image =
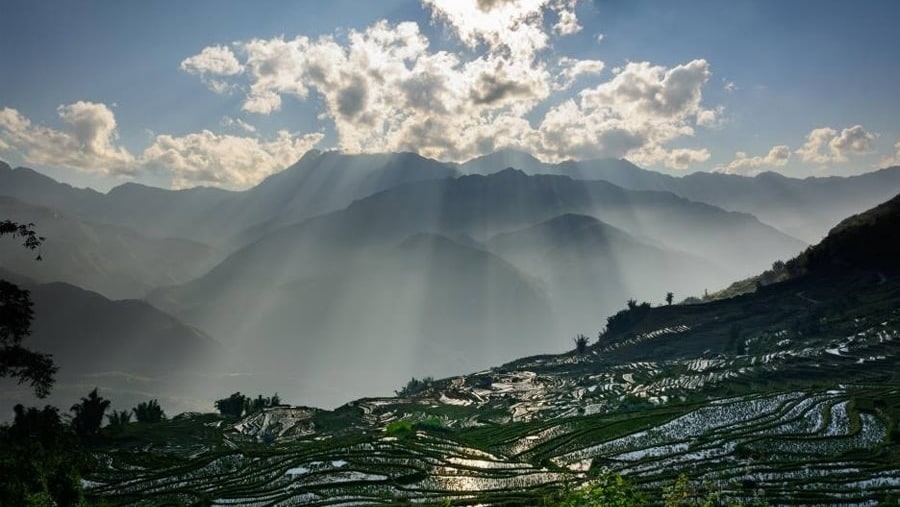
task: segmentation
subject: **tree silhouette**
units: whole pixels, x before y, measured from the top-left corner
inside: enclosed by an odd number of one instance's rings
[[[80,471],[84,468],[88,459],[87,454],[80,446],[72,429],[62,421],[56,407],[47,406],[42,409],[31,407],[27,409],[20,404],[14,407],[15,417],[12,426],[0,425],[0,505],[57,505],[62,506],[83,505]]]
[[[215,406],[222,416],[228,418],[239,418],[243,413],[249,399],[238,391],[226,398],[215,401]]]
[[[582,334],[578,334],[573,340],[576,346],[576,351],[579,355],[584,354],[587,350],[589,339],[586,335]]]
[[[139,403],[133,410],[137,422],[146,423],[157,423],[163,421],[166,417],[157,400],[153,399],[148,402]]]
[[[48,395],[53,384],[55,374],[58,369],[53,363],[50,355],[33,352],[22,346],[22,342],[30,333],[33,316],[32,303],[29,292],[8,281],[0,280],[0,377],[10,377],[18,379],[19,384],[29,383],[37,396],[42,398]],[[8,220],[0,221],[0,236],[10,235],[24,238],[23,247],[33,250],[39,247],[44,238],[36,235],[31,224],[23,225]]]
[[[669,306],[670,305],[673,303],[674,298],[674,294],[671,292],[667,292],[665,299],[665,300]]]
[[[131,412],[127,411],[128,410],[116,411],[114,410],[112,413],[106,416],[110,427],[120,427],[131,422]]]
[[[105,412],[109,407],[110,401],[105,399],[98,395],[98,389],[96,388],[91,391],[87,397],[82,397],[81,402],[72,406],[70,410],[74,412],[74,416],[72,422],[73,427],[78,435],[87,438],[95,437],[99,432]]]

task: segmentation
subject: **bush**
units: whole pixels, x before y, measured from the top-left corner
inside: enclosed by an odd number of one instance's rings
[[[580,355],[585,353],[587,350],[589,342],[589,338],[583,334],[578,334],[573,340],[576,346],[575,352]]]
[[[136,420],[143,423],[158,423],[166,419],[166,417],[157,400],[153,399],[148,402],[143,402],[137,405],[133,410]]]
[[[88,462],[88,455],[80,446],[72,428],[63,423],[56,408],[48,406],[43,409],[31,408],[26,409],[18,404],[15,408],[15,419],[11,426],[0,426],[0,505],[79,505],[83,502],[80,476]]]
[[[386,435],[401,438],[406,438],[412,436],[415,432],[413,424],[408,421],[402,420],[398,420],[388,424],[385,430]]]
[[[567,492],[555,505],[562,507],[633,507],[647,505],[647,503],[641,494],[626,480],[621,475],[614,473],[603,473],[596,479],[584,486],[573,491]]]
[[[429,376],[420,380],[414,377],[409,380],[406,385],[399,390],[395,390],[395,395],[400,396],[410,396],[421,392],[430,387],[434,382],[434,378]]]

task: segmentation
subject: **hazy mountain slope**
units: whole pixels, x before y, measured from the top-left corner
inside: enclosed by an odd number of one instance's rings
[[[113,299],[142,297],[150,290],[159,286],[185,282],[207,271],[215,261],[210,248],[197,242],[181,239],[163,239],[145,236],[128,228],[87,222],[50,208],[27,204],[10,198],[0,197],[0,217],[24,223],[34,223],[36,231],[46,238],[41,248],[42,262],[34,262],[36,253],[23,249],[14,241],[0,242],[0,266],[25,275],[39,282],[64,281],[99,292]]]
[[[152,299],[160,304],[184,308],[183,318],[201,325],[231,345],[244,370],[278,372],[295,380],[288,386],[271,385],[267,388],[288,392],[309,404],[332,405],[372,391],[386,393],[413,375],[447,374],[487,367],[518,350],[543,351],[554,324],[552,313],[543,293],[513,267],[492,254],[433,235],[417,235],[390,245],[357,244],[352,251],[330,243],[322,236],[307,236],[307,244],[287,247],[289,231],[283,231],[232,258],[205,277],[186,286],[157,292]]]
[[[767,172],[752,177],[720,173],[696,172],[680,178],[640,168],[623,159],[603,159],[565,162],[558,164],[543,163],[523,152],[505,150],[474,159],[459,166],[464,173],[489,174],[511,166],[532,174],[567,175],[577,179],[604,180],[628,189],[669,191],[691,200],[708,203],[725,209],[753,214],[762,221],[808,242],[818,241],[839,221],[845,217],[868,209],[900,192],[900,166],[848,177],[811,177],[803,179],[789,178],[777,173]]]
[[[482,242],[494,235],[529,226],[566,213],[588,214],[639,237],[651,238],[671,248],[700,256],[730,269],[727,274],[732,278],[741,273],[759,271],[775,258],[792,256],[803,247],[803,243],[761,223],[752,216],[727,212],[712,206],[688,201],[669,193],[629,191],[603,181],[584,182],[561,176],[528,176],[518,170],[505,170],[490,176],[467,176],[452,180],[424,182],[400,186],[356,202],[345,210],[309,223],[311,227],[347,232],[347,237],[396,238],[422,231],[433,231],[449,235],[466,234]]]
[[[295,164],[284,171],[274,174],[255,187],[243,193],[240,198],[230,205],[232,209],[218,211],[239,218],[242,224],[238,243],[245,243],[263,236],[267,232],[282,226],[292,224],[313,216],[343,208],[353,201],[406,182],[448,178],[458,176],[458,171],[449,165],[419,156],[412,153],[347,155],[335,152],[325,152],[311,151]]]
[[[354,371],[342,357],[351,349],[366,350],[369,362],[396,364],[381,377],[367,376],[366,385],[395,386],[398,378],[415,374],[436,374],[489,365],[500,358],[555,347],[546,341],[560,332],[550,305],[564,309],[567,299],[547,299],[538,273],[523,274],[495,256],[480,250],[476,241],[573,212],[590,213],[662,245],[685,246],[708,255],[702,260],[691,256],[689,273],[698,274],[689,287],[728,282],[729,273],[751,269],[769,256],[794,254],[804,245],[746,216],[687,201],[671,194],[627,191],[605,182],[580,182],[566,177],[528,176],[511,169],[488,177],[476,176],[404,184],[355,202],[345,209],[274,231],[233,254],[201,278],[181,286],[155,291],[149,299],[155,304],[204,329],[225,342],[245,345],[241,357],[255,364],[303,363],[299,370],[334,376],[332,369]],[[618,255],[633,255],[639,261],[615,266],[602,259],[596,269],[598,277],[618,269],[625,288],[589,283],[582,291],[596,290],[594,310],[598,315],[630,297],[663,299],[665,291],[637,286],[641,272],[653,273],[673,272],[664,278],[666,290],[680,291],[678,273],[686,256],[622,242],[622,251],[611,249]],[[578,265],[571,270],[561,262],[559,281],[577,277]],[[328,380],[329,386],[356,387],[355,378]],[[412,345],[437,352],[416,356],[409,352]],[[717,269],[720,258],[734,264],[730,271]],[[452,353],[433,348],[438,344],[453,345]],[[453,242],[421,233],[462,238]],[[327,391],[306,394],[327,399]],[[288,345],[296,347],[294,354],[283,352]]]
[[[104,194],[91,190],[77,189],[25,168],[10,169],[5,163],[0,168],[0,194],[27,202],[51,207],[90,221],[127,226],[149,235],[194,239],[217,247],[244,243],[260,236],[272,228],[296,222],[315,215],[343,208],[354,200],[404,182],[457,176],[458,172],[451,166],[410,153],[388,154],[345,155],[332,152],[310,151],[292,166],[271,176],[253,188],[240,192],[201,187],[182,190],[168,190],[130,183],[119,186]]]
[[[51,402],[71,403],[95,386],[120,399],[129,401],[141,399],[185,396],[189,386],[165,385],[175,375],[197,375],[216,362],[222,351],[221,345],[199,329],[187,325],[143,301],[137,300],[112,301],[96,293],[63,283],[40,284],[0,268],[0,279],[8,280],[30,291],[35,308],[31,334],[24,343],[29,349],[52,354],[59,371]],[[28,390],[7,382],[0,396],[4,401],[29,396]]]
[[[526,272],[542,280],[552,302],[563,333],[594,332],[598,317],[621,307],[626,298],[645,297],[660,302],[668,291],[677,290],[683,294],[701,294],[707,281],[723,274],[710,272],[719,269],[702,258],[663,248],[635,238],[623,231],[589,216],[566,214],[525,229],[499,235],[486,242],[488,248]]]
[[[156,433],[146,432],[120,439],[133,447],[129,462],[142,465],[128,470],[112,465],[90,477],[96,498],[202,499],[210,495],[238,502],[269,501],[274,495],[303,503],[311,493],[332,502],[431,502],[436,496],[463,504],[540,505],[557,492],[595,483],[599,473],[618,472],[650,499],[668,498],[678,477],[689,477],[697,491],[720,490],[729,502],[822,505],[893,504],[900,493],[900,429],[900,377],[896,371],[900,348],[900,261],[892,235],[900,217],[900,198],[845,222],[810,251],[829,262],[809,264],[806,274],[736,298],[701,304],[635,308],[618,316],[619,325],[585,350],[521,358],[488,370],[411,385],[400,397],[363,397],[329,412],[279,406],[209,430],[220,419],[215,415],[183,417]],[[567,216],[507,236],[511,244],[536,236],[566,240],[575,231],[598,228],[607,241],[625,241],[621,233],[582,217]],[[261,463],[258,449],[273,436],[281,444],[268,447],[269,460]],[[208,464],[224,457],[237,464],[223,471]],[[283,477],[286,459],[296,468],[279,482],[270,477]],[[149,456],[142,449],[161,443],[158,452]],[[106,461],[123,458],[121,448]],[[247,474],[249,466],[266,473]]]

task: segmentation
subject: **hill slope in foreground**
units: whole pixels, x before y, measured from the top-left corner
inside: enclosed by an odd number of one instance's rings
[[[281,406],[232,422],[213,415],[186,414],[157,427],[134,425],[95,450],[105,467],[90,477],[88,494],[111,504],[191,503],[280,505],[397,504],[420,502],[447,505],[539,505],[549,494],[589,482],[603,470],[615,470],[652,496],[684,472],[698,489],[711,486],[733,501],[823,505],[894,505],[900,492],[900,269],[896,256],[881,255],[895,247],[900,198],[895,199],[836,228],[830,237],[795,260],[802,274],[742,296],[703,304],[651,308],[638,304],[610,318],[604,335],[580,353],[532,357],[466,376],[412,383],[395,398],[362,399],[331,411]],[[874,259],[861,254],[861,239],[873,245]]]

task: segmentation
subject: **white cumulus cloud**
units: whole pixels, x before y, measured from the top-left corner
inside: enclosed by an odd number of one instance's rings
[[[839,131],[829,127],[816,128],[809,133],[803,146],[795,151],[803,161],[822,164],[847,161],[850,155],[862,155],[871,152],[875,134],[869,133],[860,125],[856,125]]]
[[[64,128],[58,130],[34,124],[17,110],[9,108],[0,109],[0,136],[4,149],[18,152],[26,163],[63,167],[103,175],[133,174],[134,157],[124,148],[117,144],[117,126],[114,114],[105,104],[81,101],[59,106],[57,112]]]
[[[181,188],[202,184],[239,188],[244,188],[257,183],[266,177],[285,168],[300,158],[303,154],[321,141],[323,134],[318,133],[296,136],[281,130],[276,139],[268,142],[255,138],[218,134],[205,130],[181,136],[158,135],[152,145],[145,149],[141,157],[141,163],[145,168],[172,175],[172,188]]]
[[[737,152],[734,160],[727,165],[717,169],[729,174],[739,174],[752,175],[760,172],[765,167],[782,167],[787,164],[791,156],[791,148],[785,145],[779,145],[771,148],[769,152],[764,156],[755,156],[751,157],[744,152]]]
[[[34,124],[15,109],[7,108],[0,110],[0,152],[15,152],[27,163],[45,166],[61,167],[94,174],[135,176],[143,172],[150,171],[170,177],[175,188],[204,184],[235,188],[245,188],[290,165],[321,141],[325,134],[315,133],[301,135],[280,131],[272,141],[254,137],[219,134],[206,130],[179,136],[165,134],[156,136],[150,145],[138,157],[117,144],[116,120],[112,111],[103,104],[80,101],[57,108],[64,129],[60,130]],[[253,127],[241,121],[226,117],[222,122],[253,133]]]

